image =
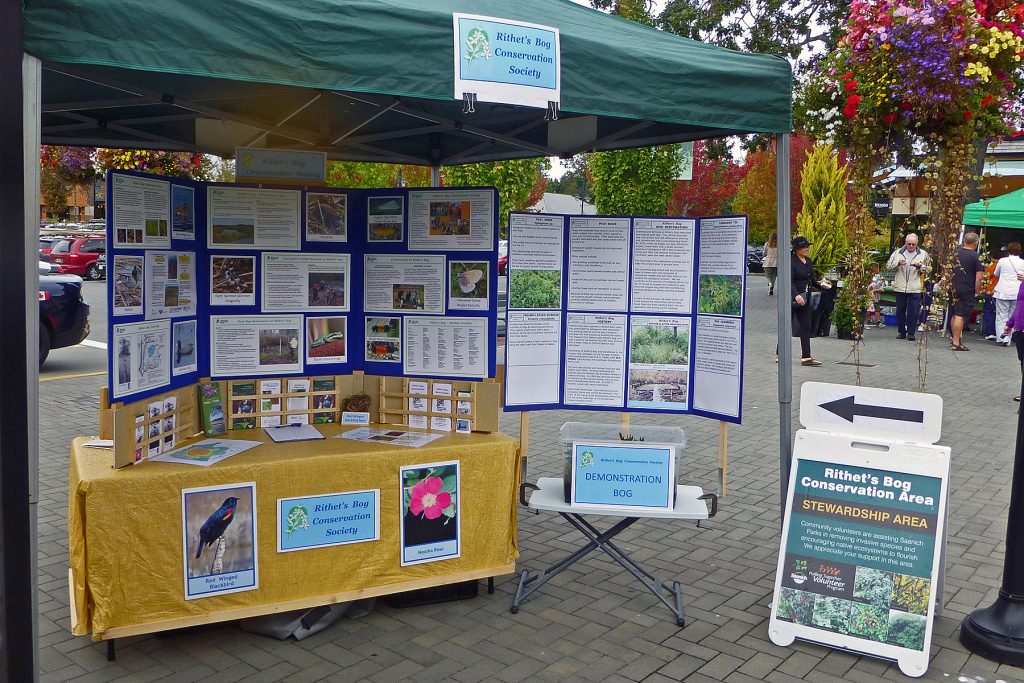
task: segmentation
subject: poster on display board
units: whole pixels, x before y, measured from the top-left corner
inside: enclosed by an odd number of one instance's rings
[[[898,661],[902,673],[916,677],[925,674],[929,660],[948,490],[949,448],[891,442],[885,452],[858,448],[849,436],[802,430],[797,435],[769,625],[769,636],[776,645],[787,646],[797,638]]]
[[[171,332],[169,319],[132,323],[115,323],[112,328],[112,337],[114,364],[110,369],[114,379],[112,383],[112,396],[116,398],[169,385],[171,374]]]
[[[171,221],[170,194],[171,182],[154,177],[145,178],[111,173],[112,190],[110,203],[111,207],[112,223],[109,227],[114,246],[141,249],[156,249],[169,248],[171,244],[170,225]]]
[[[163,357],[169,360],[166,380],[122,382],[120,399],[137,398],[187,385],[198,376],[225,377],[289,375],[313,372],[332,374],[359,370],[388,375],[404,375],[407,362],[434,377],[485,377],[494,375],[497,289],[492,279],[497,269],[497,196],[494,188],[449,188],[444,190],[291,188],[279,185],[267,188],[154,178],[128,171],[111,171],[107,184],[115,204],[117,177],[168,183],[169,240],[166,248],[141,250],[134,241],[118,247],[111,231],[107,246],[114,271],[107,292],[112,322],[134,324],[171,318],[170,334]],[[419,192],[425,220],[423,238],[430,249],[410,250],[405,238],[412,194]],[[110,386],[115,386],[118,365],[112,327],[108,345]],[[406,322],[431,317],[449,320],[443,323]],[[434,204],[434,234],[430,235],[431,200]],[[380,231],[371,231],[371,212]],[[310,221],[311,206],[318,214]]]
[[[510,217],[506,349],[505,410],[578,409],[691,413],[734,422],[741,420],[745,254],[747,223],[746,217],[695,218],[677,217],[580,216],[512,213]]]
[[[182,489],[182,543],[184,574],[184,597],[188,600],[258,589],[258,557],[255,482]]]
[[[399,467],[401,506],[400,535],[401,567],[456,558],[461,556],[460,535],[461,517],[459,513],[461,500],[460,481],[460,461],[456,461]]]

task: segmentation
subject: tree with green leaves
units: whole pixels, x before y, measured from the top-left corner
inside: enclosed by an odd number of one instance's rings
[[[562,161],[565,173],[557,180],[549,179],[547,190],[549,192],[565,194],[572,196],[587,202],[592,202],[593,196],[589,174],[589,162],[588,155],[580,154]]]
[[[678,165],[679,145],[664,146],[600,152],[590,155],[589,165],[592,178],[594,199],[599,214],[666,215],[668,204],[674,185],[673,176]]]
[[[479,163],[441,168],[442,183],[447,186],[493,186],[497,188],[500,202],[499,222],[504,236],[510,211],[522,211],[538,201],[542,196],[548,182],[543,172],[551,165],[547,158],[532,158]]]
[[[847,180],[845,167],[841,165],[835,149],[829,145],[816,145],[808,155],[802,170],[800,192],[803,198],[803,205],[797,217],[797,231],[811,242],[810,257],[820,269],[827,270],[840,264],[846,255],[849,246],[847,236],[847,203],[846,190]]]

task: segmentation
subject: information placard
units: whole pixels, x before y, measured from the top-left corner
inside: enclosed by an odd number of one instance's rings
[[[769,629],[770,639],[778,645],[788,645],[798,638],[896,660],[905,675],[920,676],[927,670],[941,555],[949,466],[949,449],[941,446],[890,443],[886,452],[857,447],[848,436],[801,430],[797,435]]]
[[[622,509],[671,509],[674,504],[675,470],[675,450],[671,445],[648,444],[641,445],[617,442],[573,442],[571,504],[583,507],[614,507]]]
[[[379,489],[369,490],[301,497],[278,499],[277,552],[287,552],[380,540]]]

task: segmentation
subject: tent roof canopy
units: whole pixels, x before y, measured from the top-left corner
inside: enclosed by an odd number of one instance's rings
[[[754,132],[783,133],[791,129],[791,69],[785,60],[771,56],[739,53],[671,35],[562,0],[244,0],[196,3],[179,0],[25,0],[24,49],[43,61],[42,142],[56,144],[205,151],[231,158],[237,145],[325,151],[333,159],[448,165],[486,160],[542,156],[568,156],[585,151],[636,147]],[[546,120],[542,109],[478,102],[475,113],[463,113],[463,101],[454,99],[452,14],[456,11],[549,25],[560,29],[562,64],[561,112],[558,120]]]
[[[966,225],[984,227],[993,227],[1017,229],[1024,230],[1024,188],[988,200],[988,207],[985,201],[974,202],[965,206],[963,223]]]

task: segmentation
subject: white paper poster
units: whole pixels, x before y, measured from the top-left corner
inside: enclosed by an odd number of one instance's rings
[[[304,324],[303,315],[264,315],[260,316],[210,316],[211,372],[212,376],[236,376],[299,373],[303,370]]]
[[[116,174],[113,178],[113,189],[111,201],[113,214],[114,246],[145,249],[170,247],[170,183],[166,181]]]
[[[255,256],[221,255],[210,255],[210,304],[215,306],[234,305],[240,305],[251,306],[256,304],[255,287]]]
[[[113,258],[113,305],[112,312],[114,316],[136,315],[143,313],[144,263],[143,256],[116,254]]]
[[[630,239],[630,218],[578,218],[574,217],[570,219],[569,242],[568,309],[576,310],[627,311]]]
[[[628,408],[686,411],[689,407],[688,395],[689,387],[690,317],[646,316],[635,316],[630,317],[630,331],[627,404]]]
[[[563,277],[563,238],[564,222],[562,216],[514,214],[510,219],[508,276],[508,308],[559,309],[562,303]]]
[[[692,308],[693,254],[696,221],[692,219],[650,218],[635,218],[633,232],[631,312],[690,313]]]
[[[494,203],[494,190],[483,190],[452,189],[412,191],[409,195],[409,232],[408,247],[410,251],[432,250],[481,251],[493,251],[495,246]]]
[[[145,286],[146,317],[152,319],[166,317],[192,316],[197,314],[195,252],[158,251],[146,253]]]
[[[304,253],[263,253],[262,258],[262,311],[267,312],[308,311],[349,311],[350,254]]]
[[[347,242],[347,195],[342,193],[308,192],[306,196],[306,240],[312,242]]]
[[[509,311],[506,341],[506,405],[533,405],[560,402],[560,374],[562,315],[557,311],[549,312]]]
[[[211,248],[262,249],[300,249],[300,215],[301,191],[287,190],[212,186],[208,188],[208,223],[207,246]]]
[[[449,261],[448,285],[449,309],[456,310],[473,310],[484,311],[488,310],[490,281],[489,272],[489,263],[485,261]]]
[[[603,315],[583,313],[568,313],[566,317],[565,384],[565,405],[620,407],[624,405],[623,390],[625,379],[627,315]]]
[[[742,319],[698,315],[697,321],[693,369],[694,394],[693,409],[738,417],[740,409],[740,384],[742,341],[741,337]]]
[[[707,314],[739,316],[743,314],[744,293],[743,281],[746,265],[746,219],[741,217],[702,218],[701,228],[698,291],[698,313]]]
[[[368,197],[367,238],[369,242],[402,242],[404,238],[404,215],[405,200],[403,196],[385,196],[381,197]]]
[[[410,316],[405,318],[403,358],[403,372],[407,375],[436,375],[481,378],[488,377],[488,321],[486,317],[448,317],[438,318]]]
[[[364,259],[364,310],[373,312],[392,313],[444,314],[445,310],[445,257],[441,255],[405,255],[365,254]]]
[[[170,383],[171,355],[171,329],[169,319],[134,323],[113,324],[113,357],[117,367],[112,371],[114,381],[113,394],[115,398],[129,394],[162,387]]]
[[[198,371],[197,354],[196,331],[197,322],[195,319],[172,323],[172,344],[171,348],[172,366],[172,374],[176,376]]]

